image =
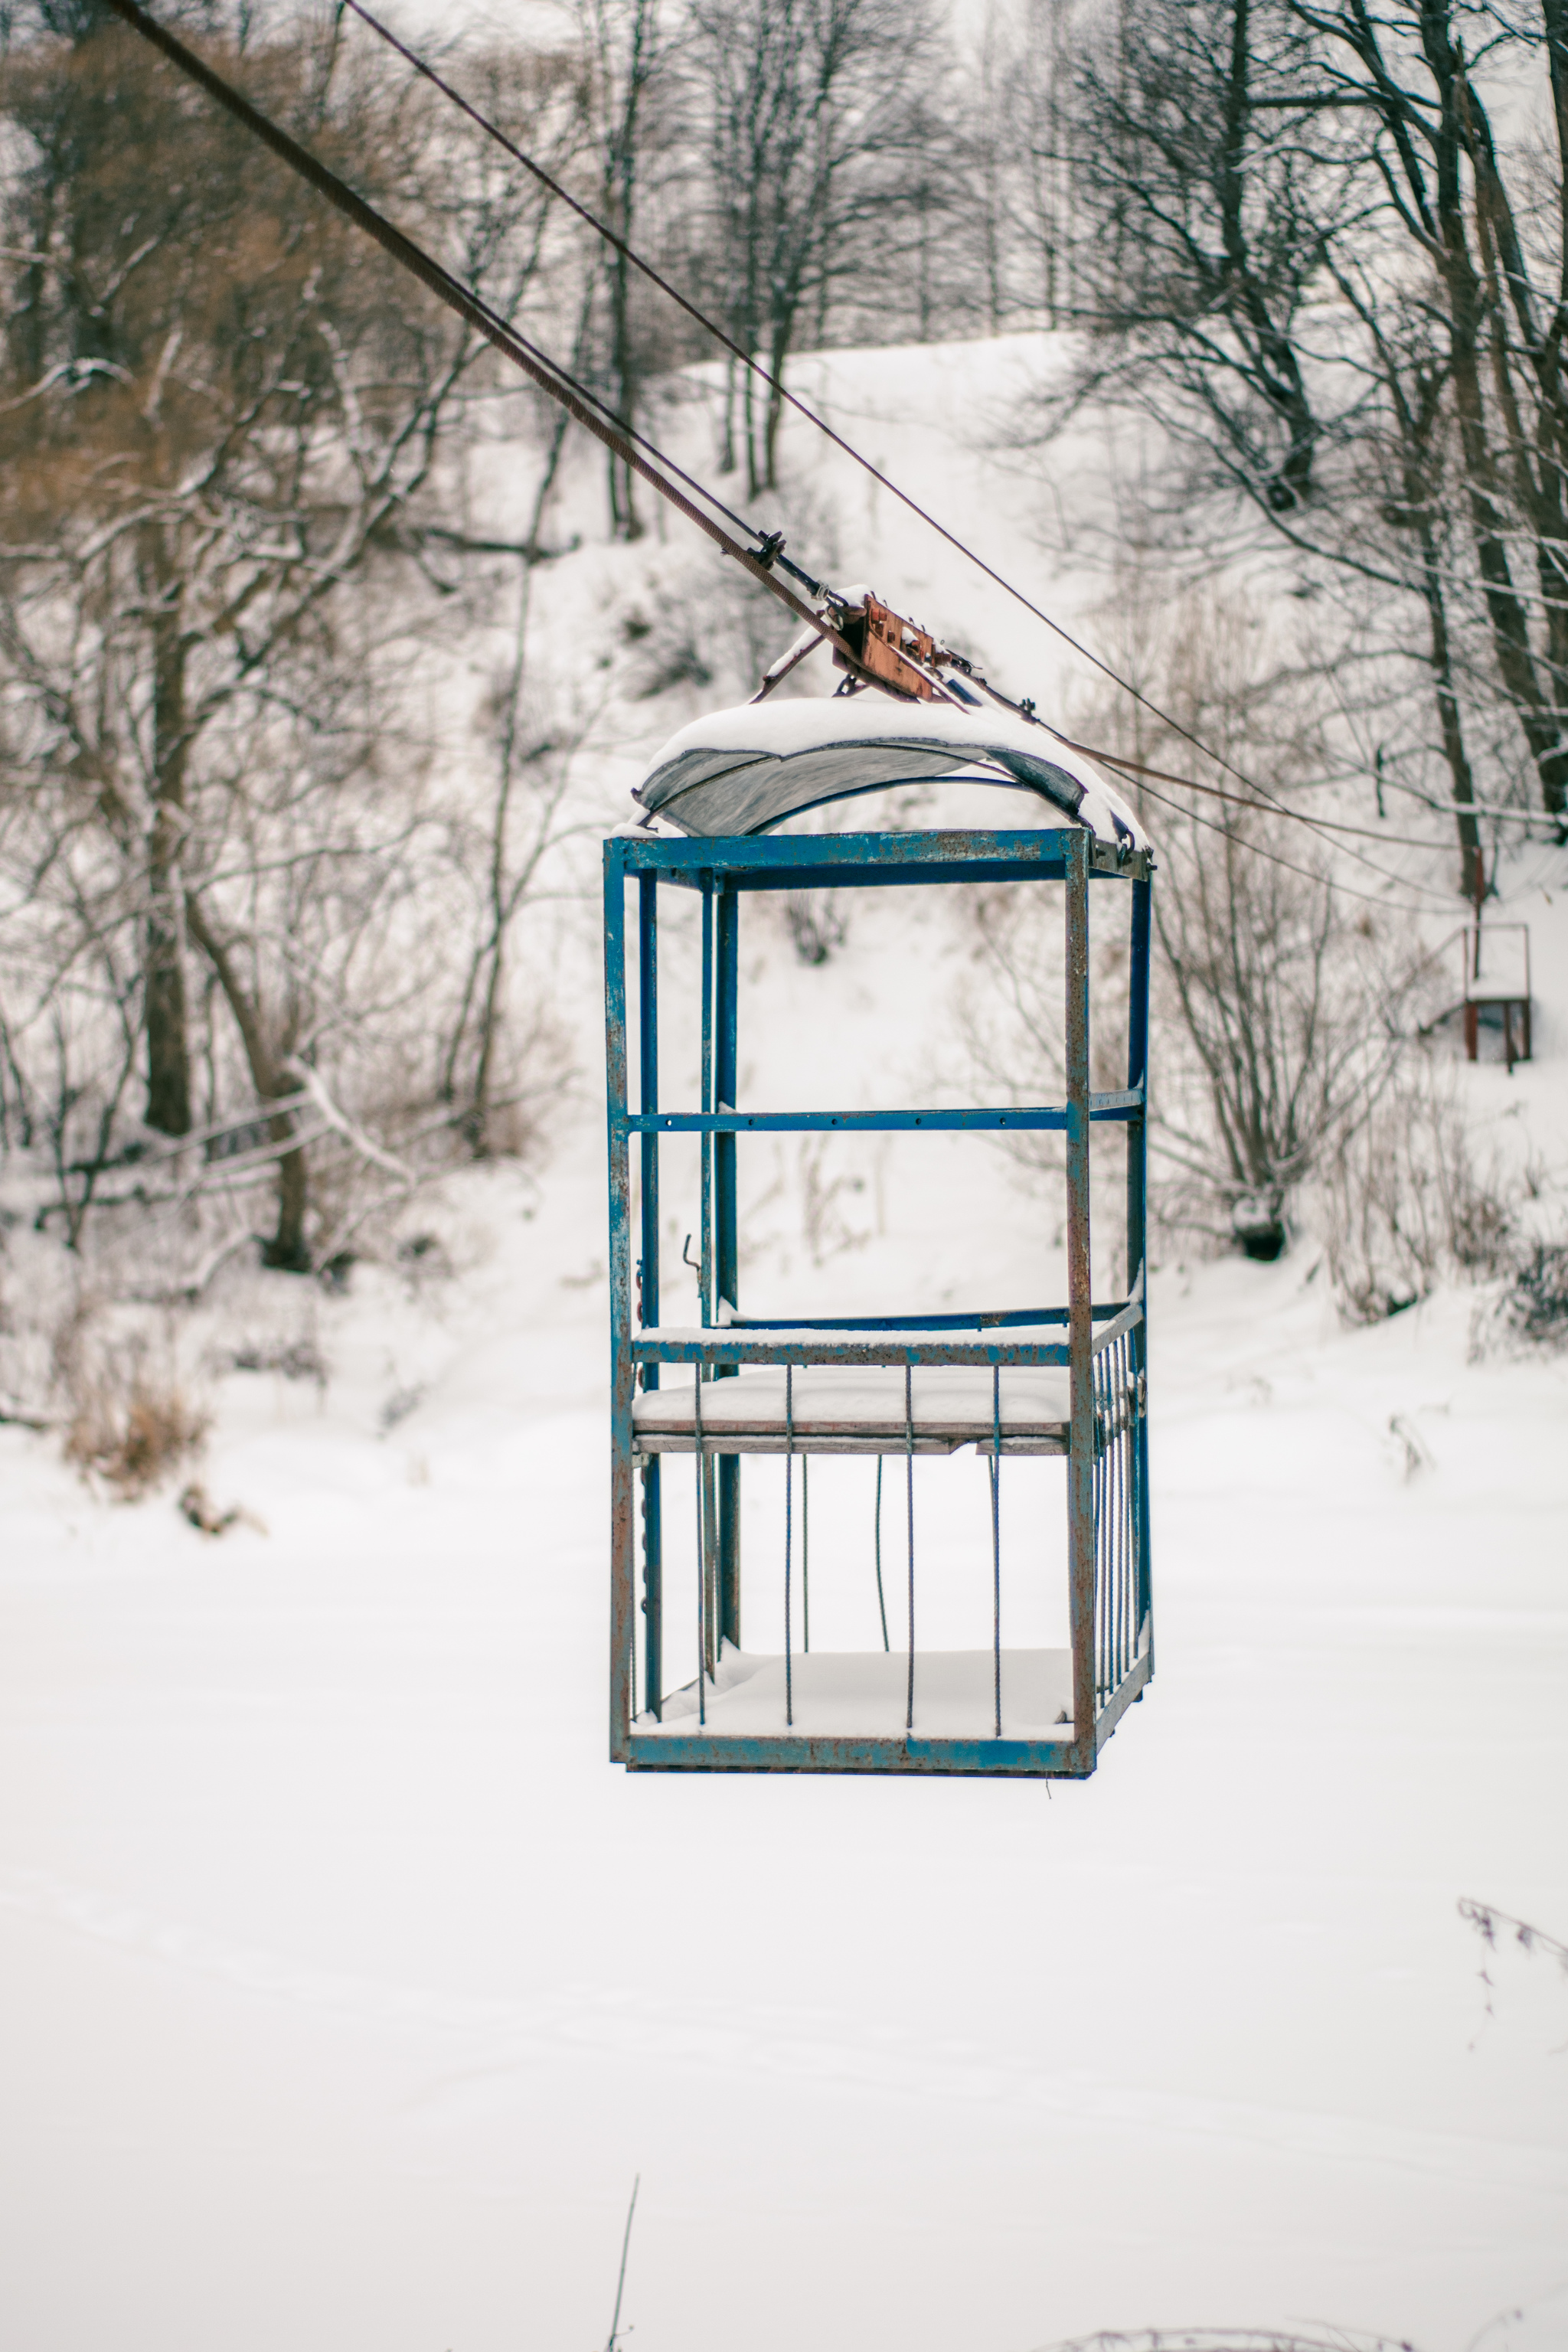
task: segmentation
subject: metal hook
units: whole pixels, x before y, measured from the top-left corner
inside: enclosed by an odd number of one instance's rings
[[[682,1262],[700,1276],[702,1270],[700,1262],[690,1257],[689,1254],[691,1236],[689,1232],[684,1240],[682,1251]]]

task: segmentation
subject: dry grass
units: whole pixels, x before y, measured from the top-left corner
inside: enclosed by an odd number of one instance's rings
[[[68,1424],[64,1446],[65,1456],[88,1475],[108,1484],[124,1501],[135,1500],[148,1492],[203,1445],[209,1424],[207,1416],[191,1408],[176,1387],[164,1388],[138,1374],[122,1394],[102,1390],[81,1402]]]
[[[65,1400],[63,1453],[88,1480],[107,1486],[119,1498],[132,1502],[153,1489],[181,1464],[201,1450],[209,1426],[209,1417],[188,1401],[174,1367],[172,1346],[158,1363],[144,1334],[137,1332],[118,1340],[99,1329],[90,1303],[79,1300],[56,1334],[53,1352],[55,1385]]]

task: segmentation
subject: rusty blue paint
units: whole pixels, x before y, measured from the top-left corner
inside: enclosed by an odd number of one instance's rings
[[[612,1536],[616,1569],[612,1590],[610,1681],[611,1756],[625,1760],[630,1721],[635,1575],[633,1561],[635,1490],[632,1414],[635,1371],[630,1351],[631,1274],[629,1142],[626,1124],[627,1080],[624,873],[617,860],[606,858],[605,875],[605,929],[606,984],[606,1085],[610,1222]]]
[[[664,1733],[631,1736],[627,1759],[635,1769],[756,1771],[921,1772],[936,1774],[1083,1776],[1093,1770],[1093,1746],[1078,1742],[982,1738],[861,1738],[813,1735],[708,1737]]]
[[[656,870],[663,881],[700,888],[702,876],[725,877],[735,890],[853,886],[943,884],[973,880],[1065,879],[1074,844],[1089,838],[1073,827],[1058,829],[746,836],[682,839],[635,833],[615,836],[608,845],[627,874]],[[1145,852],[1116,852],[1106,844],[1090,842],[1087,853],[1093,874],[1128,880],[1147,879],[1152,866]]]
[[[642,1467],[644,1691],[656,1720],[662,1709],[662,1467],[658,1455],[647,1457]],[[644,1115],[657,1111],[658,1100],[657,912],[657,878],[647,873],[638,878],[638,1100]],[[658,1150],[654,1136],[645,1132],[640,1139],[641,1256],[638,1271],[639,1321],[647,1325],[658,1324],[659,1308]],[[661,1376],[658,1363],[640,1368],[644,1390],[657,1390]],[[637,1613],[634,1610],[632,1641],[635,1650]]]
[[[1068,1257],[1070,1384],[1068,1590],[1075,1722],[1092,1722],[1094,1711],[1094,1484],[1090,1234],[1090,1125],[1087,1115],[1089,1067],[1089,958],[1088,840],[1080,834],[1070,842],[1067,876],[1067,936],[1064,1023],[1069,1118],[1067,1133]]]
[[[1143,1108],[1127,1132],[1127,1259],[1130,1276],[1135,1268],[1147,1269],[1147,1112],[1152,922],[1152,889],[1146,877],[1132,884],[1130,955],[1128,1086],[1142,1097]],[[1137,1426],[1132,1503],[1140,1625],[1148,1624],[1148,1676],[1153,1674],[1152,1606],[1149,1502],[1147,1412],[1141,1408]],[[1131,1342],[1131,1368],[1141,1403],[1147,1392],[1147,1283],[1144,1279],[1144,1315]]]
[[[661,1133],[694,1133],[704,1137],[732,1137],[744,1132],[805,1133],[821,1131],[869,1132],[924,1129],[940,1132],[993,1131],[1005,1129],[1067,1131],[1070,1122],[1068,1105],[1040,1107],[891,1108],[864,1111],[806,1111],[744,1113],[731,1109],[627,1114],[628,1130],[642,1136]],[[1087,1114],[1092,1121],[1133,1122],[1143,1108],[1142,1090],[1091,1097]]]
[[[903,1341],[870,1334],[834,1340],[825,1336],[805,1340],[782,1337],[767,1339],[729,1327],[686,1335],[640,1339],[630,1342],[631,1358],[636,1364],[693,1363],[721,1365],[765,1364],[931,1365],[951,1364],[1062,1367],[1072,1362],[1070,1343],[942,1339]]]
[[[715,971],[715,1109],[733,1105],[738,1081],[739,900],[733,889],[722,888],[717,901],[717,953]],[[718,1601],[720,1635],[739,1648],[741,1641],[741,1462],[737,1455],[720,1455],[718,1465]],[[737,1149],[735,1133],[720,1129],[715,1134],[714,1240],[717,1296],[732,1312],[739,1305]],[[717,1365],[715,1378],[733,1377],[739,1367]]]
[[[621,835],[605,845],[606,1045],[612,1304],[612,1756],[637,1769],[917,1772],[1081,1776],[1152,1671],[1147,1498],[1145,1306],[1141,1280],[1124,1300],[1090,1297],[1089,1174],[1092,1133],[1116,1127],[1126,1136],[1128,1269],[1141,1268],[1146,1247],[1147,1059],[1151,860],[1062,832],[769,836],[694,841]],[[1069,1370],[1069,1607],[1075,1723],[1059,1739],[900,1738],[739,1737],[703,1725],[682,1733],[637,1731],[630,1709],[636,1599],[634,1383],[657,1387],[662,1364],[694,1363],[712,1380],[756,1363],[1051,1365]],[[1067,898],[1066,1103],[992,1108],[749,1113],[736,1108],[739,898],[744,890],[976,881],[1056,881]],[[748,1318],[739,1313],[735,1153],[744,1132],[995,1132],[1009,1129],[1061,1132],[1067,1145],[1068,1304],[1040,1308],[795,1320]],[[701,1087],[700,1110],[662,1109],[658,1094],[657,892],[668,884],[702,893]],[[1090,884],[1131,884],[1131,928],[1128,1085],[1110,1094],[1089,1090]],[[698,1134],[702,1145],[701,1322],[691,1333],[659,1329],[658,1150],[665,1134]],[[716,1454],[717,1589],[717,1622],[725,1638],[740,1643],[740,1459]],[[662,1592],[658,1455],[642,1470],[646,1691],[656,1716],[660,1703]],[[627,1099],[625,889],[635,878],[639,912],[638,1108]],[[635,1135],[641,1183],[640,1322],[632,1323],[630,1145]]]

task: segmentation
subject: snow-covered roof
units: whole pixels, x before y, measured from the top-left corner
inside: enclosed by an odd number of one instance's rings
[[[1047,729],[1001,710],[936,703],[896,703],[878,692],[745,705],[709,714],[678,731],[657,755],[634,795],[649,814],[662,815],[689,835],[710,837],[761,833],[811,807],[899,783],[959,778],[1016,789],[1048,803],[1058,822],[1075,819],[1109,845],[1150,845],[1127,803],[1089,760],[1067,749]]]

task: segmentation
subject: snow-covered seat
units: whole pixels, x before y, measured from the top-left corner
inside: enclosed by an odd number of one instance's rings
[[[1070,1416],[1070,1380],[1066,1369],[1007,1366],[1001,1370],[997,1397],[991,1370],[984,1365],[919,1365],[911,1370],[907,1397],[904,1370],[897,1365],[811,1365],[787,1372],[779,1365],[743,1367],[736,1376],[704,1382],[701,1389],[703,1451],[721,1454],[802,1453],[897,1454],[908,1450],[911,1427],[915,1453],[947,1454],[970,1444],[987,1453],[993,1449],[998,1401],[1004,1453],[1059,1454],[1067,1452]],[[696,1396],[688,1367],[665,1367],[659,1388],[636,1395],[633,1410],[636,1451],[643,1454],[695,1451]]]

